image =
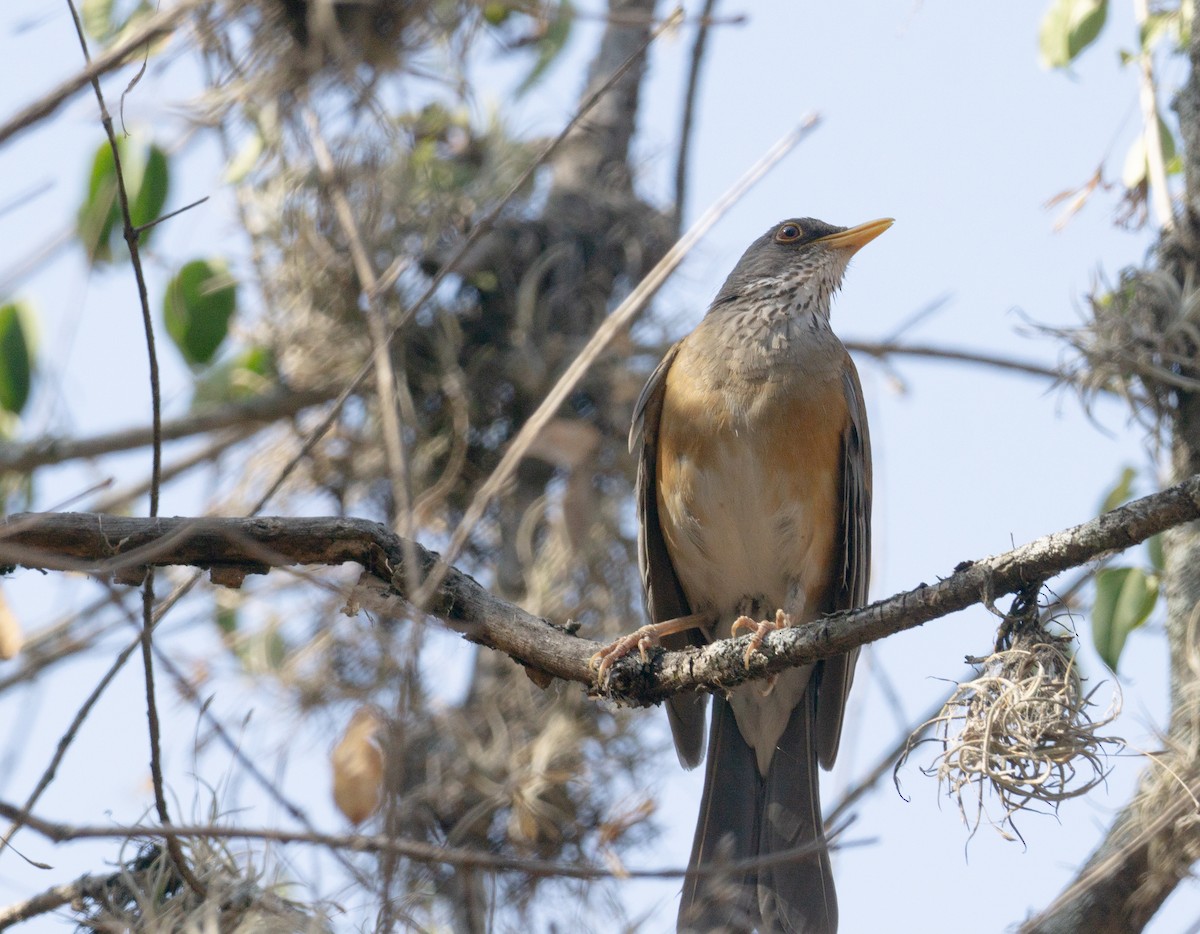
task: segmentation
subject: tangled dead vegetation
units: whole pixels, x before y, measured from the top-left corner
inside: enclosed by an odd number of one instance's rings
[[[210,930],[237,934],[326,934],[332,929],[325,917],[272,892],[252,870],[212,840],[193,840],[185,844],[189,865],[206,890],[202,896],[184,884],[165,849],[148,843],[117,872],[82,889],[75,900],[79,931],[124,932],[131,934],[201,934]]]
[[[1123,740],[1099,734],[1119,713],[1119,693],[1103,713],[1095,717],[1094,690],[1085,693],[1072,648],[1074,635],[1049,632],[1037,611],[1037,588],[1018,596],[1001,629],[994,652],[986,658],[969,658],[979,677],[959,684],[938,715],[914,732],[897,767],[897,772],[917,746],[928,741],[942,745],[933,763],[921,770],[934,777],[956,803],[972,835],[984,821],[1008,838],[1021,837],[1012,820],[1019,811],[1044,803],[1054,810],[1065,800],[1084,795],[1103,782],[1108,774],[1107,755],[1123,745]],[[1001,808],[998,816],[988,812],[987,802],[989,790]]]
[[[1114,392],[1127,400],[1136,416],[1155,432],[1165,416],[1174,409],[1177,392],[1200,390],[1196,359],[1200,344],[1200,284],[1193,282],[1190,273],[1183,280],[1163,270],[1147,271],[1131,267],[1123,270],[1116,285],[1110,289],[1096,288],[1089,297],[1090,319],[1082,327],[1052,331],[1078,353],[1077,361],[1067,369],[1067,378],[1081,389],[1085,397],[1102,392]]]

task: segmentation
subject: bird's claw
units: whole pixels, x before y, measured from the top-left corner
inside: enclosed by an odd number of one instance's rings
[[[753,655],[759,651],[766,635],[773,631],[787,627],[791,625],[791,619],[782,609],[778,609],[774,620],[766,620],[756,621],[749,617],[744,615],[735,620],[731,628],[731,636],[736,636],[741,629],[751,630],[752,634],[752,639],[744,654],[744,665],[749,668]]]
[[[593,654],[589,661],[589,667],[595,670],[598,684],[603,684],[609,672],[614,665],[636,648],[643,665],[649,661],[648,649],[661,645],[661,638],[655,625],[647,625],[616,640]]]

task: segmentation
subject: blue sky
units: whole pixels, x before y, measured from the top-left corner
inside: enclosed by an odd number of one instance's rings
[[[834,327],[845,337],[875,339],[890,334],[929,302],[947,295],[943,308],[904,335],[910,339],[1058,363],[1064,350],[1048,338],[1027,335],[1027,321],[1060,326],[1078,323],[1088,288],[1145,257],[1154,232],[1120,230],[1111,221],[1118,194],[1102,192],[1060,233],[1045,200],[1086,180],[1100,163],[1114,180],[1139,129],[1135,73],[1119,67],[1117,49],[1134,44],[1131,10],[1114,5],[1106,34],[1069,75],[1045,72],[1036,61],[1041,4],[881,3],[727,5],[750,20],[714,31],[702,90],[687,218],[694,218],[775,140],[810,110],[821,113],[823,125],[725,218],[685,264],[656,307],[682,333],[695,322],[746,244],[780,218],[803,214],[846,225],[890,215],[897,224],[856,257],[834,309]],[[876,487],[873,596],[884,596],[946,574],[963,559],[980,557],[1089,518],[1124,464],[1140,468],[1145,493],[1155,478],[1142,433],[1118,405],[1101,400],[1089,417],[1072,393],[1037,380],[951,364],[897,359],[894,372],[860,360],[874,443]],[[1106,788],[1049,816],[1028,815],[1020,824],[1024,847],[983,829],[969,844],[955,807],[913,766],[901,772],[907,802],[888,787],[864,805],[847,839],[873,842],[841,852],[835,861],[844,931],[925,929],[1001,931],[1048,903],[1095,844],[1115,809],[1126,801],[1143,761],[1131,752],[1119,761]],[[144,356],[132,282],[124,271],[86,276],[77,252],[69,248],[22,288],[37,303],[46,369],[25,433],[106,430],[149,419]],[[897,726],[926,708],[962,670],[962,656],[986,651],[995,621],[980,607],[887,640],[860,669],[839,767],[824,783],[827,803],[895,739]],[[10,261],[55,235],[70,221],[99,132],[92,97],[80,95],[52,122],[0,148],[0,204],[47,181],[51,187],[30,206],[0,217],[0,237]],[[84,733],[43,813],[94,821],[99,800],[120,820],[136,818],[147,802],[142,737]],[[7,115],[79,66],[65,5],[21,1],[0,12],[0,53],[20,80],[0,82],[0,115]],[[637,147],[643,190],[666,203],[690,33],[660,41],[651,62]],[[211,203],[163,231],[163,251],[178,258],[207,253],[235,228],[217,157],[209,146],[189,150],[168,208],[212,194]],[[1132,636],[1121,665],[1125,712],[1113,730],[1137,749],[1154,749],[1166,714],[1166,648],[1154,623]],[[583,25],[559,66],[519,106],[511,122],[530,133],[552,133],[569,117],[596,26]],[[631,866],[681,865],[688,853],[702,774],[681,772],[668,752],[661,774],[664,832]],[[197,86],[194,71],[179,61],[126,100],[127,118],[170,139],[179,132],[178,107]],[[99,866],[95,849],[54,850],[52,874],[0,859],[0,904]],[[34,690],[0,700],[0,750],[20,710],[36,717],[31,728],[47,750],[79,700]],[[65,610],[60,589],[28,572],[6,590],[31,630]],[[629,903],[653,912],[647,930],[666,929],[674,915],[678,884],[630,885]],[[1177,932],[1200,914],[1195,884],[1184,883],[1148,930]],[[44,763],[44,753],[17,756],[14,771],[0,770],[0,798],[21,797]],[[140,702],[138,674],[120,679],[95,722],[114,722]],[[169,347],[163,351],[168,412],[186,407],[189,378]],[[45,506],[96,478],[94,471],[58,470],[43,493]],[[516,69],[491,64],[480,70],[499,90],[480,95],[480,112],[508,103],[501,89]],[[188,788],[190,736],[171,739],[170,763],[180,789]],[[885,670],[904,706],[898,714],[872,684],[872,664]],[[167,500],[163,512],[187,514],[204,487],[185,486]],[[106,472],[144,470],[145,453],[113,460]],[[1162,109],[1183,73],[1181,63],[1166,63]],[[1086,669],[1097,682],[1108,676],[1090,649],[1083,620]],[[80,662],[73,680],[83,692],[100,669]],[[52,855],[28,833],[22,838],[34,859]],[[647,730],[665,733],[661,714],[643,712]],[[447,635],[436,651],[465,652],[462,642]],[[128,78],[107,82],[111,102]],[[995,899],[996,879],[1006,879],[1005,902]],[[86,769],[95,760],[124,765]]]

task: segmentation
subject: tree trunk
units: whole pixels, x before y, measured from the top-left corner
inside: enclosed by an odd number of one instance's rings
[[[1165,585],[1171,688],[1171,713],[1164,751],[1148,761],[1134,797],[1115,819],[1107,835],[1069,885],[1043,913],[1025,922],[1020,931],[1042,934],[1122,934],[1143,929],[1200,856],[1200,817],[1195,804],[1200,787],[1200,522],[1189,522],[1164,533]],[[1177,227],[1160,246],[1160,268],[1181,283],[1200,281],[1200,224],[1200,67],[1200,31],[1193,31],[1189,53],[1192,72],[1175,100],[1184,142],[1185,199]],[[1171,435],[1173,479],[1186,478],[1200,470],[1200,393],[1177,389],[1166,427]],[[1193,372],[1180,374],[1196,379],[1200,367],[1192,367]]]

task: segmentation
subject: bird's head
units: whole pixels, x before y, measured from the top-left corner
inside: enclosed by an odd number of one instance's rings
[[[849,259],[861,248],[889,228],[894,221],[888,217],[848,228],[835,226],[813,218],[797,218],[779,222],[750,245],[728,277],[713,303],[715,308],[734,300],[747,300],[768,306],[790,316],[809,313],[828,320],[830,297],[840,285]]]

